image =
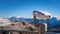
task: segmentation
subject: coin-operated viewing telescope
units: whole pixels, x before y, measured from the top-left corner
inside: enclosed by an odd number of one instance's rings
[[[33,12],[34,22],[35,27],[36,25],[37,21],[36,23],[37,19],[36,21],[37,16],[39,18],[46,18],[47,20],[46,19],[47,23],[41,23],[41,20],[40,23],[39,27],[40,31],[39,29],[40,33],[40,34],[44,34],[45,31],[47,31],[47,24],[48,26],[50,22],[50,18],[51,14],[45,11],[35,11]]]

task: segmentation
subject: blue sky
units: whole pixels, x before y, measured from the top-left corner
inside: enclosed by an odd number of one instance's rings
[[[60,0],[0,0],[0,17],[15,16],[22,16],[29,17],[33,16],[33,11],[36,10],[44,10],[49,12],[53,15],[51,16],[60,16]]]

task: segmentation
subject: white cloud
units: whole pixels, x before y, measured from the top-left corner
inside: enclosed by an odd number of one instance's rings
[[[16,17],[19,18],[33,18],[33,16],[7,16],[6,18]],[[4,16],[4,18],[5,18],[5,17]]]
[[[33,18],[33,16],[29,17],[31,16],[15,16],[18,18]]]

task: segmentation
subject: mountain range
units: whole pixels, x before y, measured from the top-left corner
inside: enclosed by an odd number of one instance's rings
[[[33,24],[34,23],[34,19],[32,18],[22,18],[13,17],[9,18],[16,22],[25,21],[29,22]],[[50,26],[55,26],[56,25],[57,26],[60,25],[60,18],[55,17],[51,17],[53,18],[50,18]],[[39,22],[42,21],[42,23],[47,23],[45,19],[35,19],[37,20],[36,23],[37,24],[41,23]],[[60,27],[60,26],[59,26],[59,27]]]

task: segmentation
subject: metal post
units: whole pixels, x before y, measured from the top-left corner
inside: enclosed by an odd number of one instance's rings
[[[47,17],[47,27],[49,27],[50,21],[50,15],[48,19]],[[47,31],[49,31],[49,28],[47,28]]]
[[[45,25],[44,24],[40,24],[39,27],[38,32],[39,30],[39,34],[44,34],[45,32]]]
[[[34,24],[36,27],[36,16],[34,14]]]

